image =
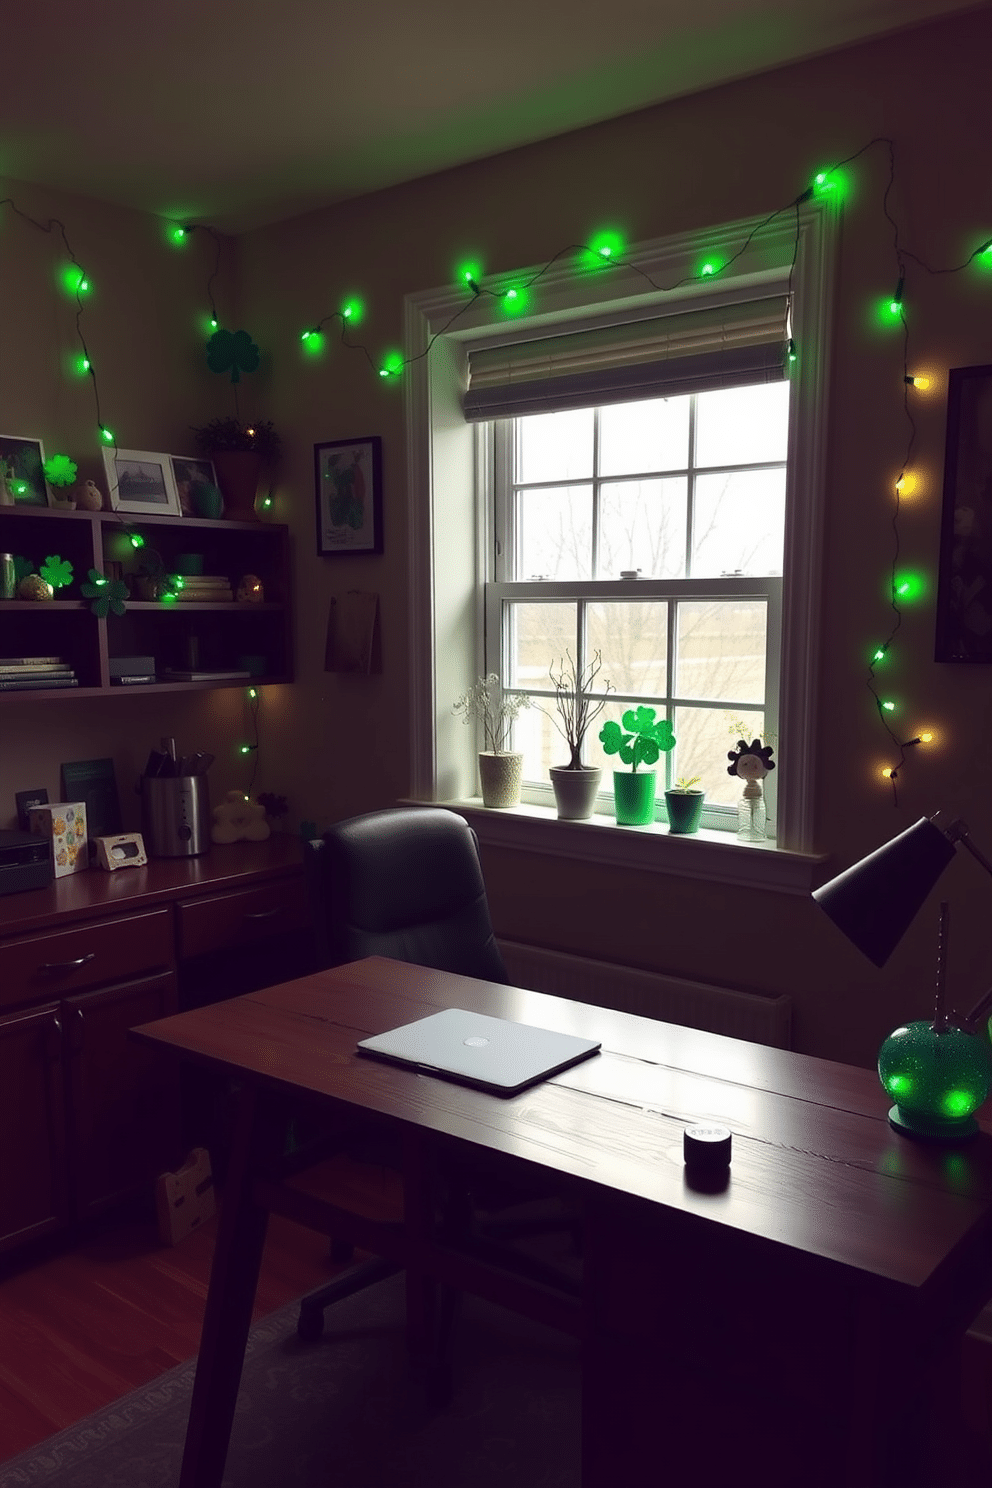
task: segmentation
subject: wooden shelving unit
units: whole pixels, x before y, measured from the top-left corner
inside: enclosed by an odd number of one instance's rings
[[[265,672],[252,678],[259,686],[293,680],[289,538],[287,526],[261,521],[210,520],[12,506],[0,508],[0,551],[30,559],[37,571],[51,555],[67,559],[73,566],[74,582],[50,601],[0,600],[0,654],[7,656],[59,655],[72,665],[80,682],[77,688],[0,692],[0,705],[15,704],[28,700],[91,697],[109,693],[186,691],[221,686],[244,686],[244,680],[202,682],[168,681],[125,687],[110,684],[109,657],[151,654],[159,674],[167,667],[190,668],[191,646],[201,671],[235,669],[243,655],[265,657]],[[91,568],[106,574],[108,564],[121,564],[126,574],[135,575],[149,550],[159,553],[167,573],[176,571],[179,554],[202,553],[204,572],[229,576],[234,591],[244,574],[256,574],[263,584],[265,601],[196,603],[129,600],[124,616],[96,617],[79,591]],[[133,532],[143,536],[146,548],[135,551],[129,538]]]

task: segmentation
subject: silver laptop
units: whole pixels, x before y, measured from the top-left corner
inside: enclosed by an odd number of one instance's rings
[[[458,1009],[448,1009],[357,1043],[358,1053],[466,1084],[497,1094],[511,1095],[596,1053],[602,1047],[600,1042]]]

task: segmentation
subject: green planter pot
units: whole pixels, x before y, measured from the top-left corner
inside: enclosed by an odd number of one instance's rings
[[[665,796],[669,822],[669,834],[674,835],[689,835],[698,831],[704,802],[705,792],[696,790],[682,791],[666,790]]]
[[[648,824],[654,821],[656,776],[654,771],[613,771],[616,822],[628,826]]]

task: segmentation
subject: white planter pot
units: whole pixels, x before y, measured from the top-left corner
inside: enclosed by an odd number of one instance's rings
[[[519,753],[503,753],[481,752],[478,756],[483,802],[486,807],[502,809],[518,805],[520,801],[523,755]]]
[[[592,816],[595,799],[600,787],[602,772],[599,767],[583,767],[577,770],[564,767],[551,767],[550,774],[556,801],[558,818],[566,820],[585,820]]]

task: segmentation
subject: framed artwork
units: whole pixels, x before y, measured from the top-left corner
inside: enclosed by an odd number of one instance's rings
[[[44,474],[44,452],[41,440],[12,436],[0,436],[0,477],[3,481],[9,496],[15,505],[46,506],[54,504]]]
[[[383,553],[382,505],[381,437],[369,436],[350,440],[338,440],[315,444],[316,519],[317,553],[322,556]]]
[[[992,365],[951,369],[949,380],[941,538],[936,619],[935,660],[954,662],[992,662]]]
[[[119,449],[103,449],[103,456],[112,510],[143,515],[182,515],[169,455],[149,452]]]
[[[198,515],[191,493],[195,486],[202,484],[217,487],[217,480],[213,461],[206,457],[188,457],[170,456],[170,464],[182,514],[186,516]]]

